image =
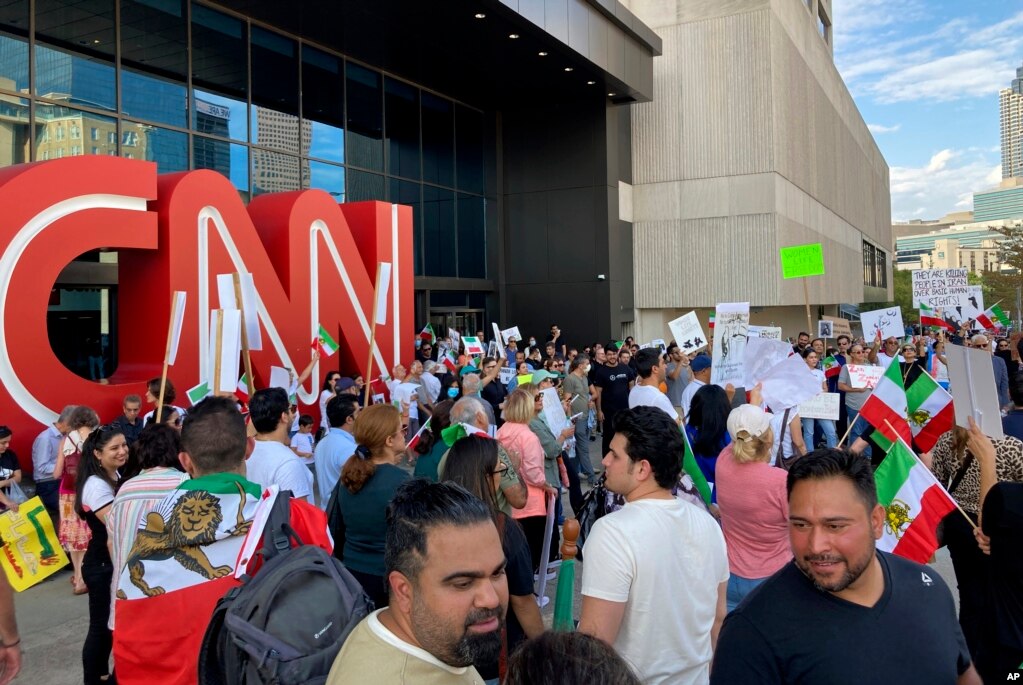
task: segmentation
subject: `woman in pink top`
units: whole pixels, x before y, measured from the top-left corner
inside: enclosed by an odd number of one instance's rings
[[[788,533],[788,511],[785,470],[770,465],[774,438],[769,415],[757,405],[745,404],[731,411],[726,425],[733,442],[722,450],[717,462],[716,481],[722,528],[726,541],[730,571],[727,593],[727,607],[730,612],[757,585],[783,567],[792,557]]]
[[[527,487],[528,493],[526,505],[522,508],[513,510],[512,515],[522,526],[529,544],[534,570],[538,569],[543,547],[546,521],[546,500],[548,492],[553,492],[553,488],[547,485],[544,469],[545,456],[541,442],[528,425],[535,415],[533,396],[523,389],[515,389],[506,400],[503,415],[505,422],[497,432],[497,439],[508,454]]]

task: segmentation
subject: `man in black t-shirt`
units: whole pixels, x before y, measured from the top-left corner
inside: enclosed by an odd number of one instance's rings
[[[794,559],[751,591],[725,621],[717,642],[710,685],[741,683],[825,683],[832,685],[893,682],[902,685],[977,684],[981,682],[971,660],[948,588],[934,569],[875,549],[875,540],[881,537],[886,514],[878,501],[870,462],[843,450],[820,449],[795,462],[788,475],[789,537]]]
[[[628,408],[628,396],[636,377],[635,372],[629,367],[619,363],[617,346],[612,342],[605,347],[605,364],[596,368],[593,384],[598,391],[595,400],[599,421],[603,422],[602,445],[601,455],[606,455],[610,448],[610,442],[614,435],[613,417],[620,411]]]

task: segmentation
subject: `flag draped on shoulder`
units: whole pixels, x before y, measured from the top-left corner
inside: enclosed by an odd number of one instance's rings
[[[684,441],[685,448],[682,465],[683,471],[691,477],[696,488],[702,498],[707,505],[712,504],[712,493],[710,485],[696,461],[685,426],[680,427]]]
[[[925,564],[938,547],[936,531],[939,522],[955,508],[955,503],[929,470],[913,453],[909,446],[899,438],[893,444],[875,473],[875,479],[879,503],[884,507],[885,513],[882,537],[877,541],[877,548]]]
[[[860,410],[860,416],[875,428],[874,440],[886,449],[890,443],[900,437],[908,443],[912,441],[912,434],[907,419],[907,399],[900,364],[894,360],[889,366]]]
[[[932,376],[921,372],[906,390],[907,407],[908,413],[907,418],[916,447],[922,452],[930,451],[934,446],[941,435],[951,429],[954,423],[954,410],[952,396],[938,384]]]

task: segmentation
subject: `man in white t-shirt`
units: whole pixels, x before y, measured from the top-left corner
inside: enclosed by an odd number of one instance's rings
[[[252,396],[249,403],[250,418],[256,431],[255,446],[246,463],[246,479],[265,488],[275,484],[282,490],[290,490],[295,498],[304,499],[315,505],[312,488],[313,482],[312,473],[288,446],[288,432],[292,421],[291,407],[287,393],[283,388],[274,387],[257,390]]]
[[[678,424],[682,421],[666,394],[660,390],[660,385],[664,380],[666,372],[666,363],[660,354],[659,348],[640,349],[634,360],[639,378],[636,383],[630,391],[628,400],[630,409],[640,406],[651,406],[662,410]]]
[[[879,365],[887,369],[893,360],[903,361],[898,353],[899,347],[899,340],[895,337],[889,337],[884,340],[884,349],[879,351],[880,343],[880,336],[874,340],[874,341],[868,353],[867,358],[869,364],[874,365]]]
[[[670,490],[679,477],[685,444],[677,424],[659,409],[643,406],[621,411],[616,418],[616,434],[602,463],[606,470],[606,488],[625,497],[625,507],[596,521],[585,542],[582,587],[582,607],[578,630],[606,641],[628,662],[645,685],[707,683],[713,650],[726,610],[726,590],[729,573],[724,538],[716,521],[703,509],[674,497]]]

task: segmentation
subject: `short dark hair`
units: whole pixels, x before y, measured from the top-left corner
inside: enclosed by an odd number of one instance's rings
[[[213,396],[205,398],[188,412],[184,420],[181,433],[182,448],[189,456],[199,471],[198,475],[236,470],[244,464],[247,440],[245,421],[238,409],[234,398]]]
[[[685,443],[678,425],[661,409],[648,406],[640,406],[617,413],[614,422],[615,433],[621,433],[627,442],[627,453],[631,462],[635,463],[642,460],[649,461],[658,485],[663,488],[671,488],[677,483],[685,450]]]
[[[282,415],[289,410],[290,404],[287,393],[283,388],[272,387],[258,390],[251,396],[249,403],[249,413],[251,422],[258,433],[270,433],[277,429]]]
[[[804,331],[800,331],[797,336],[797,338],[800,337],[805,336],[809,338],[810,336],[810,334],[809,333]]]
[[[508,657],[506,685],[534,685],[554,683],[584,683],[588,685],[640,685],[640,681],[624,659],[609,645],[598,638],[579,632],[560,632],[548,631],[523,643]]]
[[[176,399],[176,393],[174,385],[169,378],[165,380],[164,389],[164,395],[163,400],[165,404],[173,404]],[[161,378],[152,378],[147,383],[147,389],[159,402],[160,396],[160,392]]]
[[[332,398],[327,402],[326,409],[328,425],[333,428],[341,428],[349,417],[354,415],[357,409],[358,403],[358,398],[352,395],[339,395]]]
[[[795,483],[806,480],[822,480],[830,478],[842,477],[847,479],[852,483],[868,511],[872,511],[878,502],[875,479],[871,467],[870,460],[844,449],[828,448],[819,448],[797,460],[789,470],[787,480],[787,495],[790,500]]]
[[[387,508],[384,563],[385,567],[385,579],[393,571],[398,571],[411,581],[415,583],[427,557],[427,537],[430,529],[442,525],[466,527],[483,523],[494,525],[489,507],[462,487],[452,482],[433,483],[423,478],[418,478],[406,482],[398,488]]]
[[[661,358],[660,348],[646,348],[638,351],[635,356],[634,360],[639,377],[645,379],[650,377],[654,368],[659,365]]]
[[[850,336],[846,334],[841,334],[836,338],[836,342],[839,343],[841,342],[843,338],[849,342],[851,343],[852,341]]]
[[[122,406],[129,403],[137,403],[141,404],[141,397],[137,394],[127,394],[123,399]]]
[[[300,427],[311,426],[314,424],[314,420],[312,416],[308,414],[301,414],[298,421],[298,424]]]
[[[181,470],[179,463],[178,456],[182,449],[180,432],[172,426],[162,423],[151,425],[142,430],[138,438],[131,448],[141,470],[159,467],[169,467]]]

